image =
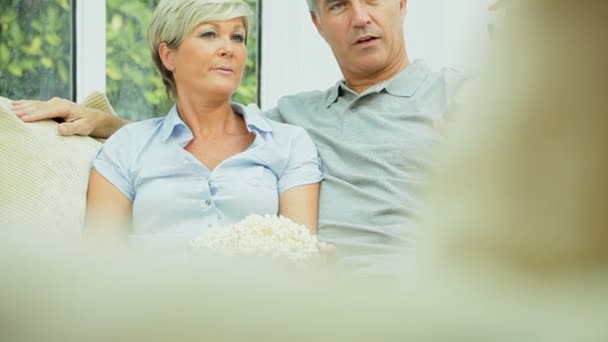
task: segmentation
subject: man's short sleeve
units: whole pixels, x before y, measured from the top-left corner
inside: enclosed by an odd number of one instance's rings
[[[320,160],[316,148],[307,132],[302,127],[297,127],[296,133],[292,140],[287,164],[278,181],[279,193],[282,193],[294,187],[304,185],[318,183],[323,179]]]
[[[273,108],[262,112],[261,111],[261,115],[266,118],[270,120],[282,123],[286,123],[280,112],[277,106]]]
[[[110,137],[100,149],[93,161],[92,165],[95,170],[125,195],[130,201],[134,201],[135,191],[130,170],[132,150],[134,147],[129,138],[127,126],[125,126]]]

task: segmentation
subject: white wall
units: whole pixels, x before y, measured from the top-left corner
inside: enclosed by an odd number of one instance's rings
[[[105,91],[106,87],[106,33],[105,29],[106,11],[106,0],[100,0],[92,1],[88,0],[75,0],[77,24],[76,35],[76,93],[78,102],[82,101],[86,96],[94,91]]]
[[[440,61],[441,65],[448,65],[460,69],[468,70],[473,70],[478,67],[485,53],[485,49],[489,41],[487,26],[490,20],[490,14],[488,11],[488,4],[497,0],[445,0],[443,6],[444,6],[443,17],[445,22],[443,40],[443,52],[445,59]]]
[[[263,0],[262,17],[263,28],[262,32],[261,107],[267,109],[275,105],[280,96],[315,89],[325,89],[331,86],[341,77],[338,67],[328,46],[317,33],[310,19],[305,0]],[[484,46],[487,42],[486,32],[488,0],[409,0],[405,27],[408,50],[411,59],[424,58],[435,70],[445,65],[466,70],[474,69],[480,60]]]
[[[280,96],[313,89],[326,88],[335,83],[340,78],[340,72],[329,47],[318,34],[311,21],[305,0],[262,0],[262,47],[261,84],[260,88],[262,109],[267,109],[273,107]]]

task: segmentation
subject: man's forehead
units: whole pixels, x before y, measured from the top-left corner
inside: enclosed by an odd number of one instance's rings
[[[324,7],[331,4],[338,2],[349,2],[354,0],[312,0],[316,2],[316,4],[317,8]],[[379,1],[384,1],[382,0],[376,0]],[[397,1],[399,0],[394,0]]]
[[[336,2],[345,1],[343,0],[316,0],[318,6],[325,6],[329,4],[331,4]]]

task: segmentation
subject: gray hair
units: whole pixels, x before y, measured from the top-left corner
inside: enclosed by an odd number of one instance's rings
[[[310,12],[316,12],[316,2],[319,0],[307,0],[308,7]]]
[[[165,67],[160,57],[159,46],[164,42],[170,49],[176,49],[191,31],[204,22],[242,18],[247,36],[249,31],[249,22],[253,12],[244,0],[161,0],[155,10],[148,29],[148,44],[152,59],[159,73],[166,88],[167,95],[172,99],[177,98],[177,90],[172,72]]]

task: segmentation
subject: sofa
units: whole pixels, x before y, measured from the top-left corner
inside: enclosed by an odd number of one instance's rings
[[[58,134],[57,121],[49,120],[32,123],[23,123],[10,109],[10,100],[0,96],[0,227],[20,229],[42,229],[46,231],[69,235],[79,234],[83,225],[86,205],[86,195],[91,162],[103,141],[83,136],[64,137]],[[97,92],[87,97],[81,104],[85,106],[98,109],[115,114],[105,94]]]

